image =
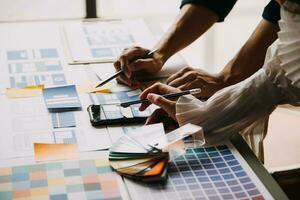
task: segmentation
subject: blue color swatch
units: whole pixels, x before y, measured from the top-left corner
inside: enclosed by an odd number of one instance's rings
[[[8,51],[7,54],[7,59],[11,61],[16,60],[24,60],[28,59],[28,54],[26,50],[16,50],[12,51]]]
[[[74,127],[76,126],[76,122],[74,113],[72,112],[60,112],[56,113],[52,113],[51,115],[53,128],[61,128]]]
[[[169,178],[166,183],[162,184],[155,183],[151,184],[134,184],[133,188],[130,183],[128,187],[129,191],[133,199],[158,199],[162,200],[167,199],[212,199],[216,200],[225,199],[249,199],[264,200],[265,198],[259,189],[245,170],[226,145],[221,146],[201,148],[187,149],[185,154],[169,162],[168,171]]]
[[[49,88],[44,88],[43,90],[43,94],[46,106],[51,111],[57,111],[72,110],[76,110],[82,107],[77,93],[75,85],[68,85],[70,86],[65,86]]]
[[[61,130],[59,131],[53,131],[54,140],[56,144],[78,144],[76,135],[75,130]]]
[[[26,165],[14,167],[0,168],[0,194],[0,200],[23,199],[51,199],[55,200],[80,199],[85,200],[106,199],[117,200],[122,199],[116,175],[112,171],[106,160],[77,160],[73,161],[59,162],[31,165]]]

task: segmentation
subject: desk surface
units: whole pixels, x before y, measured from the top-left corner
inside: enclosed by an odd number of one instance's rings
[[[246,161],[266,187],[275,199],[278,199],[283,200],[288,199],[281,189],[271,176],[263,166],[258,160],[252,152],[248,146],[243,140],[241,136],[237,134],[232,137],[231,140],[234,146],[235,146]],[[147,22],[152,31],[156,33],[160,32],[159,27],[157,26],[155,22],[147,20]],[[18,47],[18,45],[15,41],[10,38],[7,38],[6,45],[10,42],[8,40],[13,41],[14,45],[12,46]],[[52,27],[57,22],[43,22],[46,28],[47,24],[47,23],[51,24]],[[57,23],[57,25],[61,25],[63,23],[69,23],[67,22],[61,22],[61,21]],[[21,23],[22,28],[26,27],[26,23]],[[30,26],[34,25],[34,23],[30,23]],[[36,22],[40,24],[42,23],[40,22]]]

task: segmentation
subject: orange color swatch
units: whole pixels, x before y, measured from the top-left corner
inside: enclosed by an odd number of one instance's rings
[[[37,162],[46,161],[60,160],[69,159],[79,158],[78,146],[75,144],[49,144],[39,143],[35,143],[34,146],[35,159]]]
[[[159,175],[161,173],[165,166],[167,162],[166,160],[160,160],[155,166],[151,168],[152,169],[148,171],[143,174],[145,176],[150,176]]]

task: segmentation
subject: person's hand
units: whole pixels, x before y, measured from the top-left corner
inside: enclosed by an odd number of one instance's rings
[[[147,74],[154,74],[161,70],[162,67],[165,61],[163,60],[163,56],[157,51],[154,52],[151,58],[146,58],[148,53],[150,52],[150,50],[140,47],[131,47],[133,48],[128,48],[124,49],[118,59],[114,62],[114,66],[118,72],[121,68],[124,72],[125,73],[117,77],[117,81],[121,83],[123,83],[130,86],[134,85],[138,82],[134,79],[137,76]]]
[[[141,93],[140,98],[141,99],[148,99],[150,103],[152,103],[162,108],[158,109],[153,112],[151,116],[149,116],[146,122],[146,124],[151,124],[159,122],[165,117],[169,116],[170,117],[174,120],[176,121],[176,101],[169,100],[161,96],[161,95],[165,94],[174,93],[180,92],[180,90],[176,88],[160,83],[156,83],[145,90]],[[143,103],[140,107],[140,111],[142,111],[146,109],[150,104]]]
[[[185,67],[173,75],[168,78],[166,82],[169,85],[173,87],[179,88],[181,90],[187,90],[197,88],[201,88],[202,90],[197,97],[201,97],[205,98],[209,97],[215,93],[217,91],[224,87],[224,83],[223,79],[221,75],[217,75],[211,74],[205,71],[200,69],[196,69],[189,67]]]

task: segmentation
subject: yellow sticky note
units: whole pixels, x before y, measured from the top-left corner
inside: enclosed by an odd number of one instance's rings
[[[24,89],[43,89],[44,87],[44,85],[42,84],[38,85],[34,85],[22,87],[20,88]]]
[[[76,85],[76,89],[78,93],[91,93],[93,90],[92,86],[88,84],[84,84],[80,85]]]
[[[34,143],[34,147],[35,159],[37,162],[45,161],[62,160],[67,159],[71,159],[78,158],[79,156],[78,146],[75,144],[50,144],[38,143]]]
[[[105,87],[107,86],[97,88],[92,86],[93,85],[86,84],[82,84],[84,85],[76,85],[77,92],[80,93],[110,93],[111,91],[110,87]]]
[[[41,96],[42,94],[42,90],[44,87],[44,85],[32,85],[34,86],[29,86],[18,88],[7,88],[6,90],[6,94],[8,98],[21,98],[32,97]]]

